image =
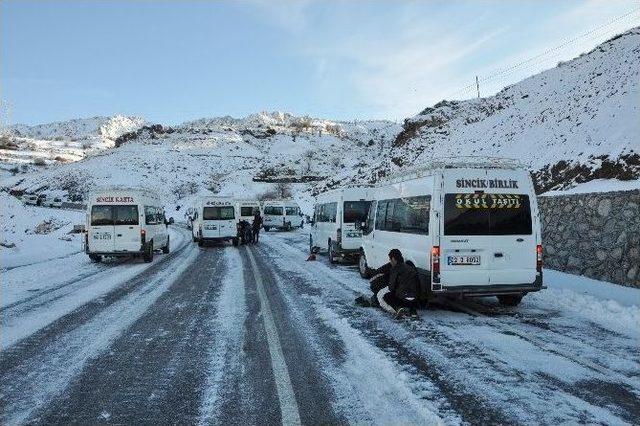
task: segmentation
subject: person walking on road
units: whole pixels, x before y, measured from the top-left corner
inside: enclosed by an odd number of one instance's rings
[[[259,209],[255,209],[254,217],[253,220],[252,224],[253,236],[253,243],[257,243],[259,239],[259,233],[262,226],[263,221],[262,220]]]

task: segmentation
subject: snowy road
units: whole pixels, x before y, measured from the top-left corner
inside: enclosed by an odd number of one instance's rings
[[[552,289],[526,297],[519,308],[507,310],[488,299],[438,305],[422,313],[419,321],[396,321],[377,309],[354,307],[353,298],[368,288],[353,267],[330,265],[323,256],[316,262],[305,262],[307,241],[305,232],[267,233],[258,245],[236,248],[226,245],[198,248],[183,230],[175,229],[180,236],[170,255],[157,257],[152,265],[134,262],[95,266],[80,258],[50,260],[57,271],[50,283],[34,289],[33,274],[19,268],[5,273],[17,290],[2,298],[2,357],[0,361],[0,423],[5,424],[27,423],[52,424],[61,423],[296,424],[343,423],[420,424],[576,423],[633,424],[640,418],[640,360],[638,352],[637,309],[599,300],[601,310],[583,308],[591,296]]]

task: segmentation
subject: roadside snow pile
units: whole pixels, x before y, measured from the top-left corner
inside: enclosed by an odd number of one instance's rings
[[[0,211],[1,232],[0,257],[0,268],[10,268],[65,256],[82,251],[82,234],[69,234],[74,224],[84,223],[84,212],[63,210],[29,206],[25,206],[17,199],[1,191],[0,196],[0,203],[3,207]]]
[[[564,312],[569,312],[585,321],[595,323],[611,331],[637,339],[640,337],[640,289],[620,286],[615,284],[547,269],[544,273],[544,280],[549,289],[530,294],[524,299],[524,303],[532,303],[536,305],[541,305]]]

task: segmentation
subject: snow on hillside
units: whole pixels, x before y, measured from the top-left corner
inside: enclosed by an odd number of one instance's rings
[[[295,193],[303,204],[308,204],[308,198],[314,182],[325,179],[344,169],[355,170],[380,161],[401,128],[398,124],[385,121],[347,122],[335,122],[277,113],[261,113],[242,119],[227,118],[199,120],[171,128],[158,125],[146,126],[124,135],[117,140],[118,148],[101,152],[78,162],[5,179],[4,186],[18,191],[41,192],[62,189],[67,191],[72,199],[79,199],[90,190],[105,185],[133,185],[158,189],[174,204],[183,205],[197,194],[217,193],[247,197],[256,197],[270,189],[273,182],[284,181],[292,182]]]
[[[295,196],[308,213],[312,195],[324,189],[351,184],[371,184],[400,169],[426,163],[430,159],[465,155],[510,157],[520,159],[532,170],[539,192],[562,190],[596,179],[613,182],[638,180],[640,173],[640,87],[640,29],[636,28],[612,39],[579,57],[506,88],[493,97],[463,101],[443,101],[406,120],[403,126],[387,121],[344,122],[297,116],[280,112],[263,112],[243,118],[221,117],[196,120],[176,126],[144,125],[142,120],[123,117],[87,120],[87,124],[73,126],[76,137],[107,139],[116,148],[97,151],[91,157],[78,156],[81,161],[33,170],[3,179],[3,187],[17,192],[65,190],[72,199],[80,199],[90,190],[103,185],[124,184],[160,189],[172,205],[186,204],[197,194],[219,193],[244,197],[255,197],[270,189],[277,182],[290,182]],[[52,125],[58,133],[36,126],[27,131],[18,127],[14,130],[38,137],[64,134],[65,125]],[[603,190],[612,186],[602,183],[591,186]],[[47,150],[36,146],[32,152]],[[64,145],[70,141],[55,141]]]
[[[407,120],[384,164],[373,167],[369,181],[404,167],[418,165],[434,158],[462,156],[492,156],[516,158],[526,163],[535,174],[540,190],[564,188],[595,178],[639,179],[640,169],[640,28],[635,28],[602,44],[590,52],[504,89],[493,97],[460,101],[443,101]]]
[[[0,192],[0,203],[3,207],[0,211],[0,227],[1,231],[0,250],[0,268],[5,269],[41,261],[55,256],[62,257],[82,251],[82,234],[69,234],[74,224],[82,224],[84,220],[84,212],[29,206],[24,206],[21,201],[5,193]]]
[[[146,123],[142,118],[116,115],[112,117],[97,117],[80,119],[30,126],[18,124],[5,129],[0,148],[0,162],[13,166],[17,165],[30,164],[42,165],[54,162],[60,163],[65,162],[77,161],[97,151],[113,147],[117,138],[126,133],[136,130]]]

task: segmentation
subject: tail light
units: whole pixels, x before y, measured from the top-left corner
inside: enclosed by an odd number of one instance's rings
[[[341,244],[342,237],[341,228],[338,228],[336,232],[336,242],[339,244]]]
[[[434,283],[440,283],[440,246],[433,246],[431,251],[432,281]]]
[[[543,265],[542,254],[542,245],[537,245],[536,248],[536,270],[541,273]]]
[[[145,244],[146,240],[146,231],[143,229],[140,230],[140,235],[141,243],[144,244]]]

